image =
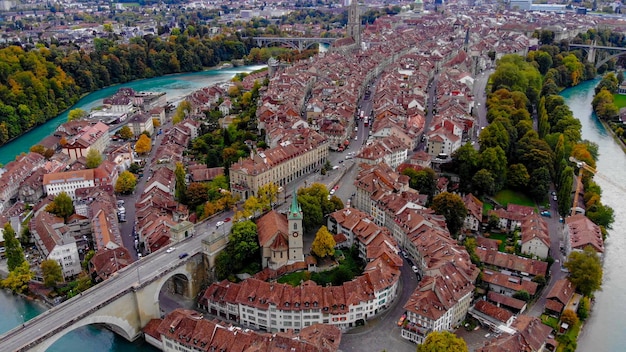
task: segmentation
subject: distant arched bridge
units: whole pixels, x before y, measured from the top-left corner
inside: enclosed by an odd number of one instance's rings
[[[259,47],[263,47],[273,43],[278,43],[286,45],[292,48],[301,52],[307,49],[315,44],[328,44],[330,45],[338,39],[336,38],[315,38],[293,37],[252,37],[255,43]]]
[[[600,67],[612,59],[620,56],[626,54],[626,47],[616,47],[596,45],[595,41],[591,44],[569,44],[569,48],[582,48],[587,50],[587,61],[592,62],[596,62],[596,54],[597,50],[604,50],[612,52],[617,52],[610,55],[595,63],[595,67],[598,68]]]

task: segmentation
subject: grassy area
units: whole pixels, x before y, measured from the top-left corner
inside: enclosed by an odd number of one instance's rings
[[[557,347],[556,352],[571,351],[575,350],[576,342],[582,326],[582,322],[578,322],[572,327],[564,334],[557,337],[557,341],[559,342],[559,346]]]
[[[491,239],[500,240],[501,242],[498,248],[498,249],[500,252],[504,252],[505,251],[506,243],[508,238],[507,234],[499,233],[489,233],[489,238]]]
[[[541,319],[542,323],[553,328],[553,329],[558,330],[558,319],[554,317],[544,314],[542,316],[541,314]]]
[[[618,94],[613,94],[614,100],[614,104],[617,106],[618,110],[623,107],[626,107],[626,95]]]
[[[310,273],[307,271],[301,271],[299,272],[295,272],[288,274],[285,275],[281,277],[277,280],[279,283],[286,283],[294,287],[299,286],[302,281],[306,281],[310,279]]]
[[[345,259],[341,260],[339,265],[331,270],[320,272],[307,272],[309,271],[296,272],[284,275],[277,280],[280,283],[286,283],[294,286],[299,286],[301,282],[311,280],[322,286],[329,284],[336,286],[343,284],[344,282],[352,280],[354,277],[362,274],[364,268],[364,264],[358,257],[358,253],[355,249],[348,252],[338,252],[341,254],[345,255]],[[337,259],[338,255],[335,256]]]
[[[486,215],[488,214],[490,210],[493,210],[494,206],[490,203],[486,202],[483,202],[483,214]]]
[[[535,203],[532,199],[525,195],[521,193],[506,189],[497,193],[493,198],[500,204],[506,207],[510,203],[521,205],[530,206],[534,207]]]

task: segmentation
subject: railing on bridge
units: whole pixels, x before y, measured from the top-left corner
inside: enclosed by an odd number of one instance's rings
[[[284,44],[296,50],[301,51],[307,49],[311,46],[315,44],[331,44],[335,42],[337,38],[306,37],[305,37],[252,37],[252,40],[255,42],[257,46],[262,47],[272,43],[279,43]],[[247,39],[246,37],[241,39]]]

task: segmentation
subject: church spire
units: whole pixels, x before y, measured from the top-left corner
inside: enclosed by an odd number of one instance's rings
[[[294,187],[292,198],[292,203],[289,210],[289,217],[292,218],[298,218],[301,212],[301,208],[297,200],[297,194],[295,189]]]

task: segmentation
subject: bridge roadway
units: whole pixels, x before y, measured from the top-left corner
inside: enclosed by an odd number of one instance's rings
[[[229,221],[216,230],[215,225],[218,219],[212,219],[212,221],[196,224],[196,235],[175,244],[175,251],[167,253],[165,248],[147,256],[120,270],[116,275],[63,303],[50,309],[34,318],[0,336],[0,351],[22,351],[32,349],[41,342],[54,335],[68,326],[116,300],[119,297],[131,291],[148,284],[181,265],[195,255],[202,251],[202,239],[208,235],[210,231],[226,234],[230,232],[231,223]],[[179,254],[188,253],[187,258],[179,259]]]
[[[601,49],[611,50],[626,51],[626,47],[621,47],[603,46],[597,45],[577,44],[569,44],[570,47],[590,48]]]

